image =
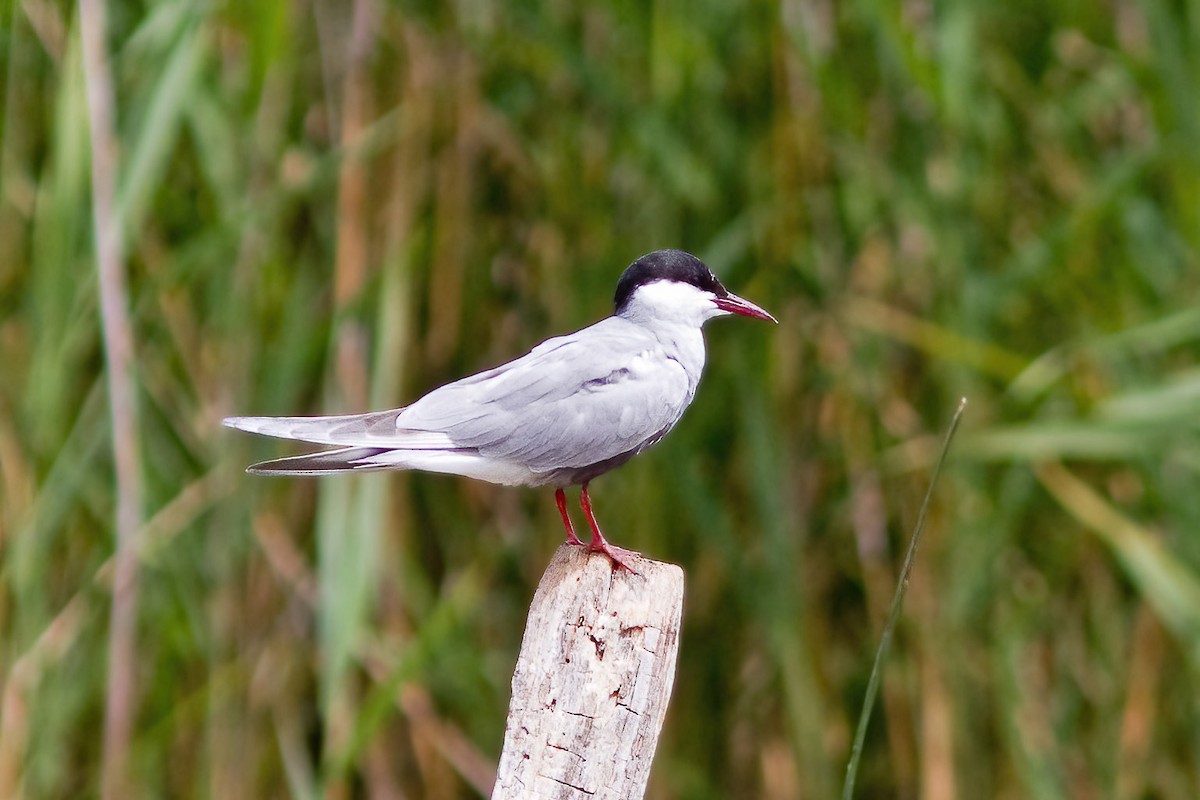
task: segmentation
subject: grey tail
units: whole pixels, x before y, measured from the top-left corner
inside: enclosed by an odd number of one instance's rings
[[[252,474],[294,476],[371,471],[390,468],[390,466],[363,462],[392,448],[349,447],[266,461],[249,466],[246,471]]]

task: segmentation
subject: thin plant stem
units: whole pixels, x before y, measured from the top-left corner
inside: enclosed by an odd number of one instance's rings
[[[883,660],[888,650],[900,613],[926,519],[932,495],[952,440],[967,404],[966,398],[962,398],[948,429],[925,496],[922,503],[883,630],[866,691],[848,764],[842,795],[843,800],[851,800],[870,717],[877,694],[881,677]]]
[[[116,480],[116,535],[108,652],[102,795],[105,799],[129,796],[128,757],[136,707],[136,667],[137,567],[136,534],[141,525],[141,493],[136,403],[133,369],[133,339],[128,311],[120,226],[116,211],[117,148],[113,83],[105,44],[106,14],[104,0],[80,0],[80,23],[90,127],[93,219],[103,341],[106,359]]]

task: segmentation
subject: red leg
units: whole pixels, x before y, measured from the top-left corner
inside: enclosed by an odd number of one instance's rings
[[[585,543],[578,538],[575,532],[567,511],[564,489],[560,487],[556,489],[555,497],[556,503],[561,515],[567,535],[566,543],[575,546],[583,546]]]
[[[592,532],[592,537],[587,549],[591,551],[603,553],[609,557],[617,567],[622,567],[634,574],[639,574],[631,565],[632,558],[640,556],[640,553],[611,545],[604,537],[593,514],[588,493],[588,483],[584,482],[582,486],[581,499],[581,507],[584,512]]]

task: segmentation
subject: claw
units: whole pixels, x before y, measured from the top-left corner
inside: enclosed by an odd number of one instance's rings
[[[603,537],[599,537],[599,542],[595,536],[587,546],[589,552],[604,553],[613,563],[614,569],[623,568],[635,575],[641,574],[631,563],[634,558],[641,557],[641,553],[612,545],[606,541]]]

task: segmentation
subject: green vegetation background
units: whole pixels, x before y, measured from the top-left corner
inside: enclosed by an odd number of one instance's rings
[[[885,608],[940,436],[961,396],[971,404],[937,498],[867,744],[860,797],[1188,798],[1200,795],[1200,25],[1197,4],[1159,0],[971,2],[801,2],[405,3],[116,2],[108,10],[118,129],[118,191],[136,348],[139,446],[144,472],[131,774],[136,797],[475,797],[491,780],[527,601],[562,532],[550,494],[419,474],[315,481],[250,478],[244,464],[294,450],[220,429],[222,415],[352,412],[394,405],[607,314],[615,278],[636,255],[679,246],[705,258],[731,288],[775,312],[779,327],[721,321],[709,326],[710,366],[693,409],[662,445],[593,485],[599,517],[616,542],[686,567],[688,595],[677,688],[650,786],[652,798],[828,798],[837,792]],[[115,494],[91,217],[89,124],[75,4],[0,2],[0,138],[0,793],[42,798],[95,796],[101,779]]]

